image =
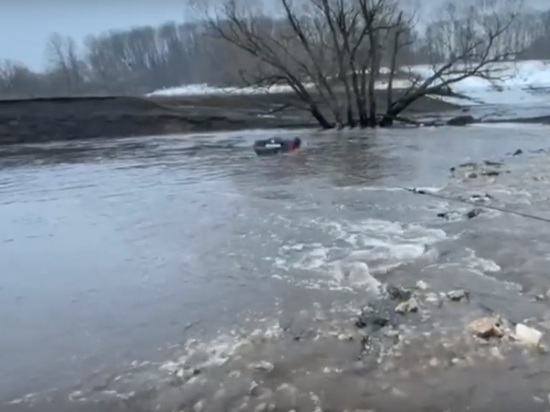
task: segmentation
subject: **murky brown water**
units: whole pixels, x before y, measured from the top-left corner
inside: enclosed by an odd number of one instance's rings
[[[547,360],[502,347],[506,361],[493,362],[494,353],[463,336],[465,323],[490,309],[517,323],[526,318],[548,321],[548,303],[531,298],[546,291],[550,238],[545,224],[490,211],[470,220],[437,218],[440,211],[468,211],[471,207],[399,190],[408,186],[440,188],[446,197],[488,192],[506,207],[549,215],[545,162],[504,155],[509,152],[547,147],[545,127],[506,126],[379,131],[354,134],[304,134],[304,150],[288,156],[257,158],[249,147],[260,132],[195,137],[169,137],[1,148],[0,169],[0,322],[4,327],[0,339],[2,374],[0,400],[7,403],[32,393],[26,400],[5,406],[5,410],[23,410],[36,402],[41,410],[101,410],[105,401],[115,410],[244,410],[312,410],[386,409],[403,406],[465,407],[470,397],[476,408],[524,405],[546,411]],[[391,344],[382,336],[364,359],[353,317],[362,304],[376,298],[370,274],[380,281],[412,286],[422,278],[437,292],[462,287],[472,294],[471,304],[422,310],[420,315],[400,319],[402,340],[412,342],[400,350],[400,361],[377,363]],[[449,168],[465,161],[501,158],[511,173],[494,178],[460,179],[449,177]],[[453,357],[442,343],[447,338],[485,366],[472,374],[468,368],[433,367],[427,375],[425,365]],[[441,391],[436,401],[419,393],[428,389]],[[198,375],[186,382],[193,367]]]

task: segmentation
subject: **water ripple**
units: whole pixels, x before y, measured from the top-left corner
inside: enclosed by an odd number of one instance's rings
[[[97,367],[111,367],[131,357],[155,358],[158,347],[181,341],[184,327],[200,318],[208,333],[239,320],[242,310],[272,310],[277,300],[293,295],[293,302],[305,302],[305,290],[314,286],[323,291],[349,285],[348,268],[341,263],[359,259],[376,275],[402,271],[411,277],[435,262],[441,264],[436,273],[442,273],[462,258],[452,246],[446,253],[437,242],[455,242],[453,227],[441,228],[434,216],[443,203],[422,199],[394,189],[401,186],[446,187],[449,167],[473,158],[492,158],[517,149],[516,131],[512,129],[459,128],[437,131],[415,130],[409,131],[389,130],[328,134],[303,131],[304,149],[288,156],[257,158],[249,146],[255,138],[265,137],[266,131],[190,137],[178,136],[14,146],[0,149],[0,258],[4,269],[0,278],[0,322],[10,333],[0,335],[0,362],[10,379],[0,384],[0,398],[27,390],[71,383]],[[547,136],[533,129],[522,141],[522,148],[539,147]],[[510,281],[514,271],[498,261],[503,270],[490,276]],[[494,252],[499,243],[493,235],[492,246],[478,249]],[[491,256],[471,256],[479,264],[490,260]],[[499,259],[511,251],[508,242]],[[43,342],[40,352],[32,342]]]

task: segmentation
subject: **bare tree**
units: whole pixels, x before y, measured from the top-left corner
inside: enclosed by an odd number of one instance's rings
[[[404,13],[400,11],[397,17],[395,27],[390,33],[389,66],[388,81],[386,97],[386,107],[390,108],[393,102],[393,94],[394,80],[397,74],[398,76],[400,58],[407,48],[413,44],[415,39],[411,32],[411,27],[414,16],[411,16],[409,20],[405,21]]]
[[[528,48],[524,56],[525,58],[540,59],[550,59],[550,11],[541,13],[540,11],[536,12],[533,11],[522,16],[522,22],[521,27],[523,30],[523,35],[527,37]]]
[[[46,82],[43,81],[43,76],[30,70],[30,69],[21,63],[8,60],[0,61],[0,98],[10,98],[33,97],[42,94],[47,86]]]
[[[460,7],[450,2],[443,10],[440,20],[428,29],[426,43],[430,45],[428,50],[433,51],[432,57],[431,72],[420,81],[416,80],[400,97],[391,103],[380,122],[381,126],[388,126],[409,106],[420,98],[432,94],[437,94],[454,84],[470,77],[480,77],[486,79],[499,80],[502,75],[495,63],[515,61],[524,49],[520,46],[517,50],[511,47],[501,49],[498,44],[513,26],[519,14],[519,3],[514,1],[485,0],[476,5]]]
[[[397,57],[407,44],[402,42],[408,21],[393,0],[305,0],[298,2],[279,0],[282,12],[277,26],[281,29],[266,33],[264,19],[261,13],[253,14],[245,5],[234,0],[228,0],[220,13],[209,20],[210,27],[223,39],[256,57],[271,69],[257,73],[257,84],[264,82],[270,77],[288,84],[323,127],[356,126],[355,113],[361,127],[378,125],[376,86],[380,75],[381,65],[388,50],[385,46],[391,36],[397,34],[398,50],[394,51],[394,67],[397,63]],[[332,118],[328,120],[326,111],[322,113],[322,108],[328,108]]]
[[[48,41],[46,50],[48,61],[53,72],[57,72],[61,83],[69,93],[77,92],[85,80],[83,61],[79,58],[76,43],[71,37],[61,35],[57,33],[53,33],[50,37]]]
[[[229,0],[223,6],[221,14],[208,18],[208,26],[211,33],[253,56],[257,61],[256,68],[263,69],[254,73],[246,73],[249,80],[256,85],[265,86],[276,84],[287,84],[294,92],[298,98],[295,104],[309,111],[322,127],[330,128],[341,122],[338,98],[329,79],[337,72],[334,67],[334,60],[330,49],[319,47],[325,45],[327,32],[321,27],[323,20],[319,17],[318,8],[312,16],[297,13],[290,0],[280,0],[282,18],[278,20],[269,19],[261,10],[253,14],[249,7],[235,0]],[[335,121],[330,121],[320,107],[323,103],[333,115]]]
[[[354,126],[353,112],[357,111],[360,126],[389,126],[415,101],[427,95],[438,93],[455,83],[472,76],[493,77],[493,63],[516,59],[523,46],[523,42],[505,41],[505,37],[512,28],[519,12],[513,0],[484,0],[475,6],[448,5],[443,11],[441,18],[429,27],[425,34],[426,52],[432,64],[432,73],[414,80],[409,88],[403,91],[394,100],[393,79],[403,71],[398,66],[398,59],[404,48],[411,45],[412,19],[393,0],[304,0],[300,1],[278,0],[282,12],[280,20],[268,30],[264,12],[251,9],[236,0],[228,0],[216,16],[208,20],[210,27],[218,36],[258,59],[265,69],[257,73],[257,84],[274,81],[287,83],[323,127],[334,127],[342,124],[344,110],[347,125]],[[377,113],[376,88],[380,75],[382,61],[389,61],[390,66],[387,93],[387,108],[383,114]],[[333,118],[328,118],[322,107],[328,108]]]

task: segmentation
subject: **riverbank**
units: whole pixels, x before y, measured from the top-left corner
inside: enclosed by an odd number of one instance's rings
[[[109,138],[211,132],[243,130],[250,129],[271,129],[314,128],[319,127],[306,112],[286,107],[287,103],[292,100],[292,95],[282,93],[270,95],[234,95],[167,97],[99,97],[47,98],[16,100],[0,100],[0,144],[27,143],[57,141],[68,141],[78,139]],[[457,106],[424,97],[411,106],[408,113],[414,115],[438,114],[458,110]],[[379,108],[383,110],[385,98],[384,92],[378,92]]]

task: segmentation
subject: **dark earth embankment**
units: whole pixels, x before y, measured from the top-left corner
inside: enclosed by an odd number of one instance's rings
[[[200,110],[182,110],[145,99],[129,97],[95,97],[91,98],[63,98],[16,100],[0,102],[0,144],[57,141],[103,137],[122,137],[197,132],[212,130],[232,130],[255,125],[254,119],[243,119],[239,116],[229,116],[221,110],[217,113],[204,113]]]
[[[261,128],[289,128],[318,127],[306,112],[285,107],[292,97],[287,94],[276,95],[234,95],[159,97],[70,97],[0,100],[0,144],[23,143],[85,139],[101,137],[122,137],[193,133]],[[410,107],[409,114],[427,114],[445,112],[456,110],[457,106],[426,98],[418,101]],[[379,109],[384,110],[385,94],[379,92]]]

